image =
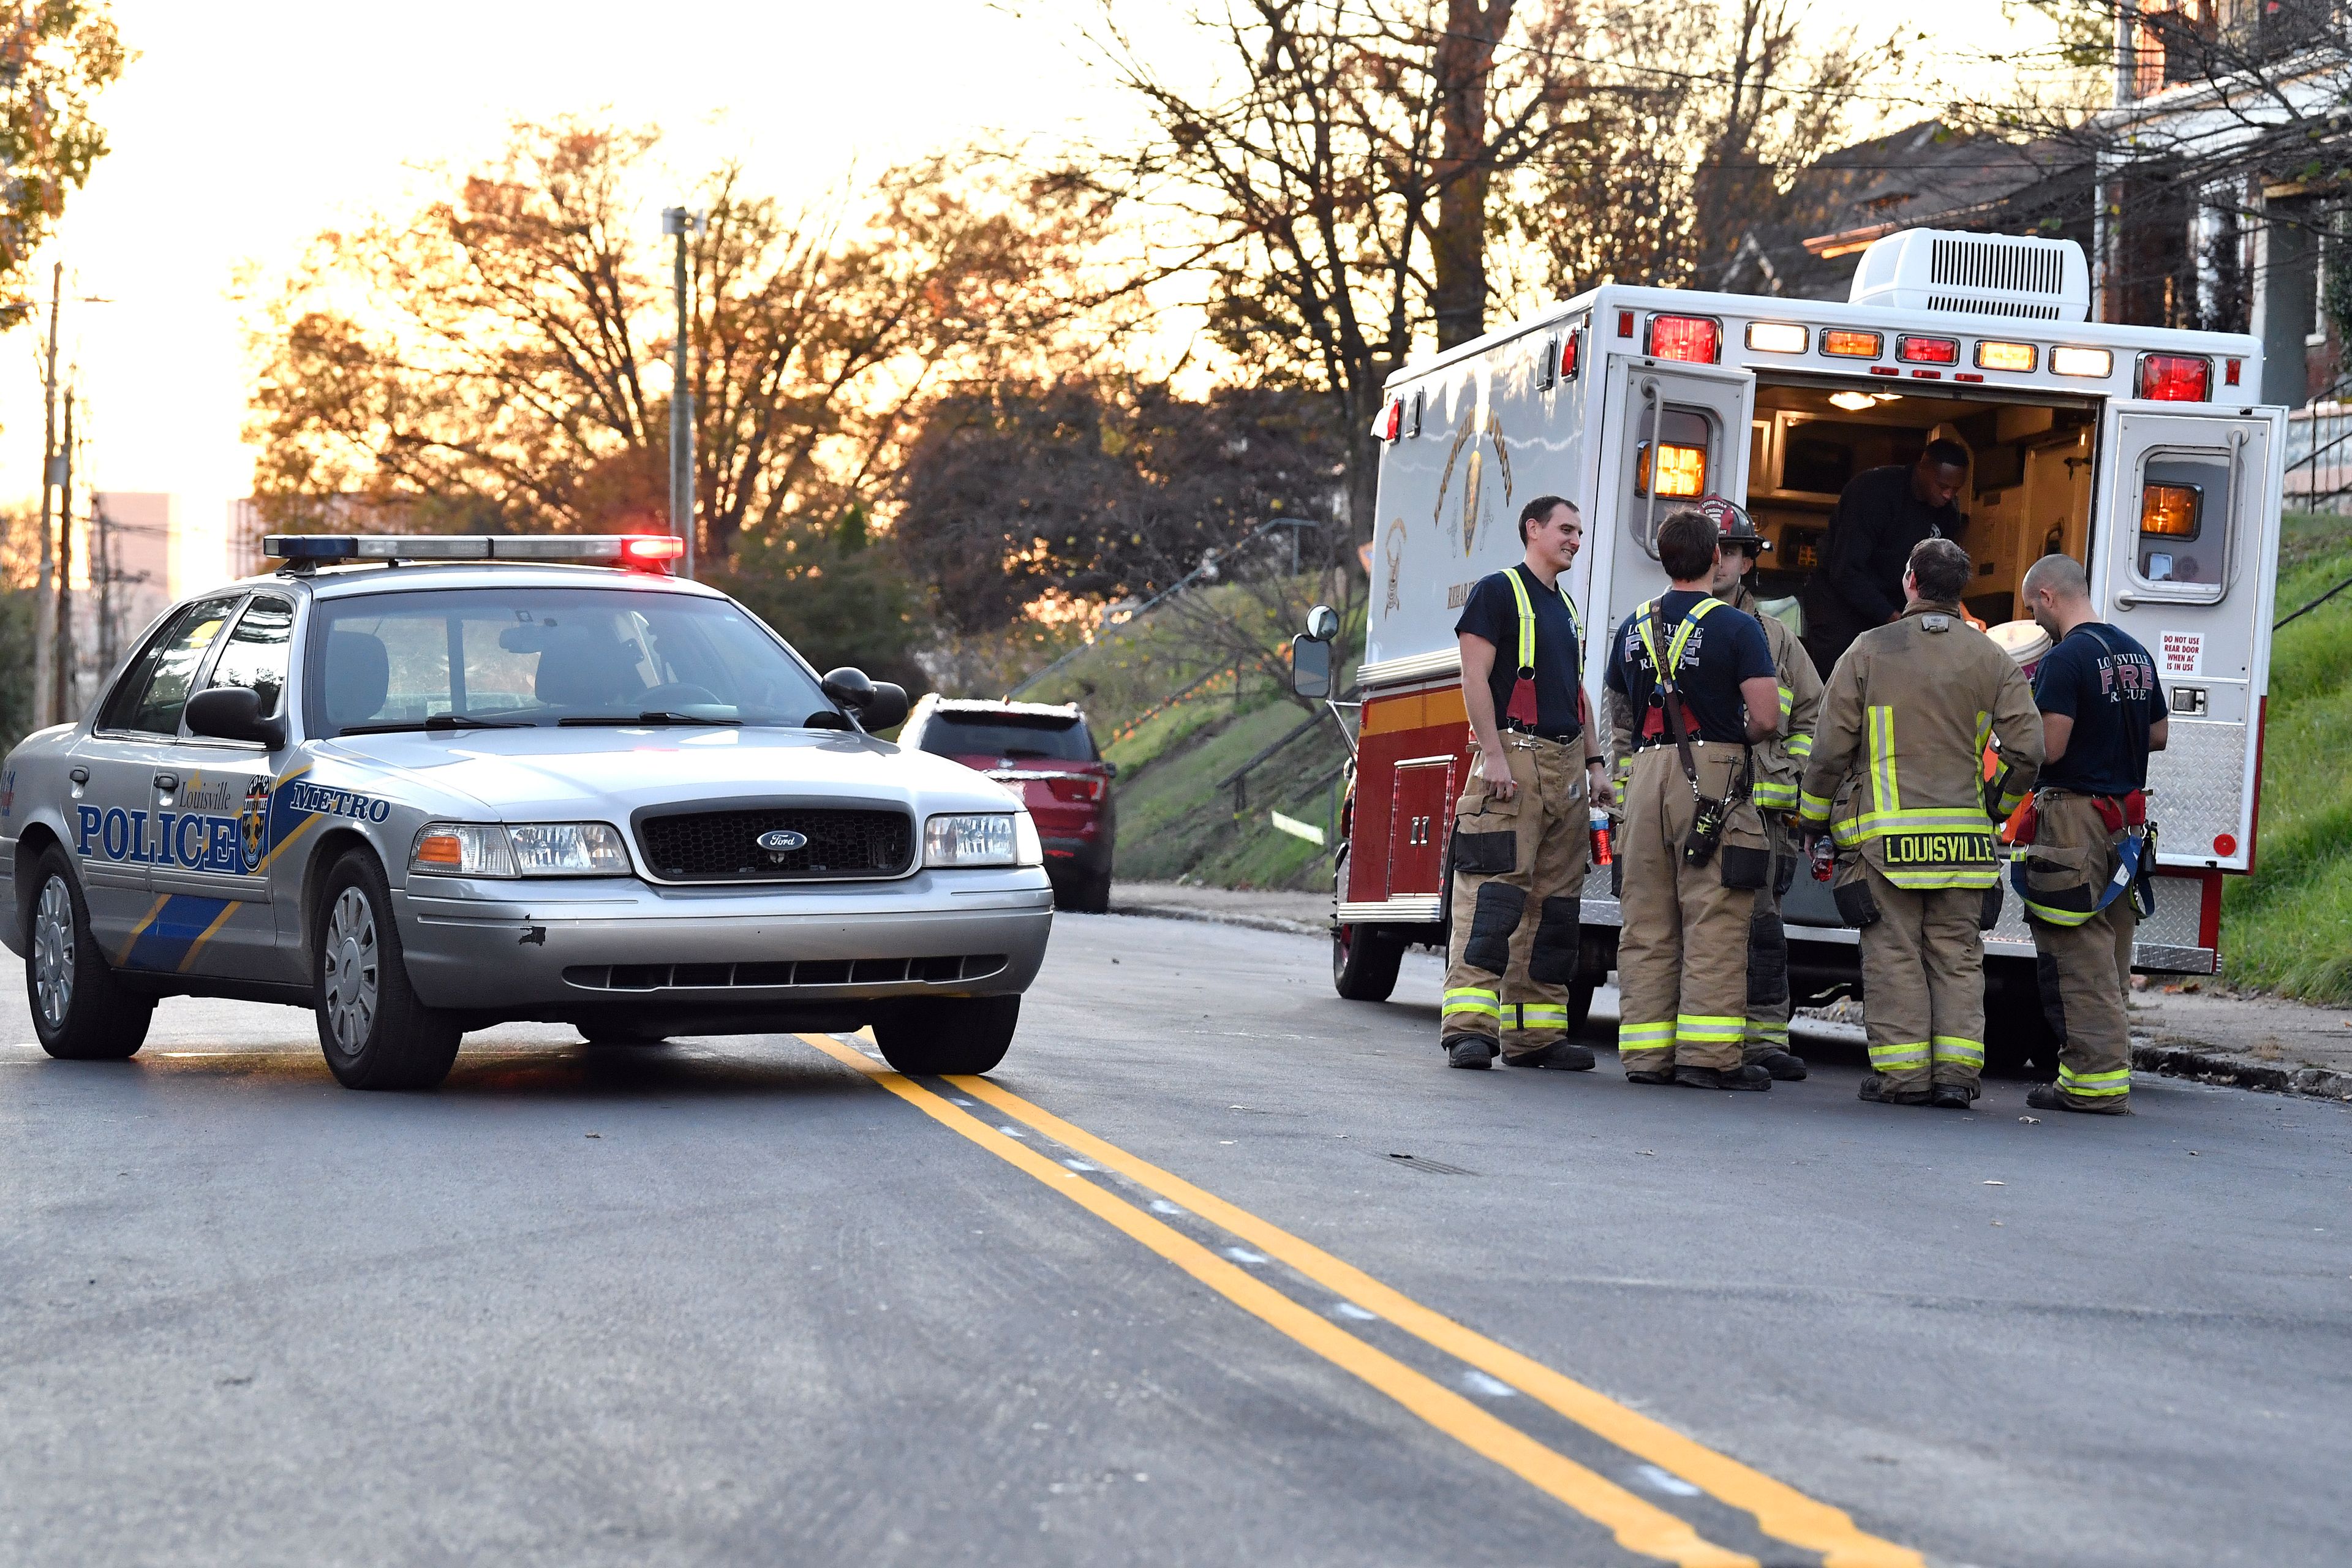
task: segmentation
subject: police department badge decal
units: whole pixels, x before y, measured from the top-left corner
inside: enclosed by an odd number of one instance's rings
[[[266,856],[268,837],[268,810],[271,795],[270,782],[266,778],[256,778],[247,789],[238,820],[241,859],[245,873],[251,874],[257,870]]]

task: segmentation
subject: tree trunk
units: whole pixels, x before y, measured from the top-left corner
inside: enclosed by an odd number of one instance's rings
[[[1491,173],[1487,143],[1487,99],[1496,47],[1510,20],[1513,0],[1447,0],[1447,29],[1435,47],[1442,143],[1433,171],[1439,187],[1437,226],[1433,238],[1434,279],[1430,302],[1441,350],[1482,334],[1487,290],[1485,259],[1486,203]]]

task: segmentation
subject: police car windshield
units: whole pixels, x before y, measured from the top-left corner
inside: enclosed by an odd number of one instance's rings
[[[811,676],[748,615],[730,602],[682,593],[520,584],[500,587],[387,593],[328,599],[318,605],[309,642],[306,678],[310,709],[328,734],[549,726],[570,721],[803,727],[814,717],[838,728],[837,711]]]

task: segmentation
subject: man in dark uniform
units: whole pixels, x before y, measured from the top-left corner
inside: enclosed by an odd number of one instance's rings
[[[1658,557],[1671,582],[1671,591],[1640,605],[1616,631],[1604,682],[1614,732],[1630,737],[1621,862],[1620,1057],[1631,1082],[1768,1091],[1773,1078],[1766,1067],[1742,1065],[1749,998],[1749,938],[1757,900],[1769,896],[1772,853],[1754,793],[1759,767],[1752,748],[1781,731],[1778,679],[1769,643],[1758,621],[1711,595],[1720,559],[1719,525],[1706,512],[1687,507],[1666,517],[1656,533]]]
[[[1441,1019],[1441,1043],[1453,1068],[1486,1069],[1499,1050],[1507,1065],[1581,1071],[1594,1067],[1592,1053],[1567,1039],[1569,985],[1576,977],[1580,944],[1580,893],[1587,866],[1590,798],[1606,792],[1605,763],[1590,744],[1587,700],[1581,685],[1581,627],[1565,581],[1582,539],[1582,520],[1572,502],[1542,495],[1526,504],[1517,524],[1526,552],[1520,564],[1481,579],[1469,595],[1457,623],[1464,703],[1478,754],[1455,811],[1449,962]]]
[[[2128,885],[2150,843],[2145,834],[2147,756],[2166,745],[2168,729],[2165,699],[2154,659],[2128,633],[2097,620],[2080,563],[2053,554],[2034,563],[2021,586],[2025,605],[2054,644],[2037,667],[2033,699],[2042,714],[2048,753],[2035,796],[2035,831],[2025,855],[2024,902],[2036,943],[2043,1010],[2061,1042],[2057,1082],[2030,1089],[2027,1103],[2036,1109],[2116,1114],[2127,1111],[2130,1064],[2126,997],[2137,923]]]
[[[1912,550],[1925,538],[1958,538],[1966,521],[1956,506],[1956,497],[1966,480],[1969,457],[1958,442],[1941,439],[1930,442],[1910,468],[1892,465],[1865,470],[1848,482],[1830,517],[1819,563],[1801,593],[1806,647],[1819,672],[1830,672],[1857,636],[1902,616],[1905,610],[1903,578]]]

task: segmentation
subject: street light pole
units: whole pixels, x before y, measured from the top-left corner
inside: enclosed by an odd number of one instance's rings
[[[670,464],[669,503],[673,532],[684,538],[682,574],[689,580],[696,576],[698,546],[694,412],[688,355],[690,318],[688,292],[688,241],[689,234],[699,234],[707,228],[707,218],[682,206],[663,210],[664,233],[676,237],[674,272],[677,321],[669,448]]]

